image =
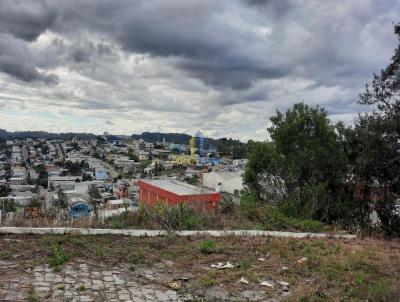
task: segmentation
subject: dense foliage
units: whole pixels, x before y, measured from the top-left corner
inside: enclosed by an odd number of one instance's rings
[[[356,130],[359,137],[361,148],[356,164],[356,173],[363,186],[364,197],[371,196],[371,191],[380,197],[375,203],[375,207],[384,228],[388,233],[393,233],[400,234],[400,205],[397,203],[400,195],[400,44],[396,49],[390,64],[385,69],[381,71],[379,75],[375,74],[371,85],[367,85],[365,90],[360,96],[359,103],[368,107],[368,112],[360,114],[356,126]],[[400,43],[400,24],[395,26],[395,32]]]
[[[268,130],[272,142],[256,143],[252,144],[244,177],[249,189],[261,200],[277,204],[286,214],[325,221],[360,227],[370,226],[377,222],[388,235],[400,235],[400,207],[399,202],[400,188],[400,44],[390,63],[379,75],[375,75],[371,85],[367,85],[365,90],[360,96],[359,103],[368,107],[365,113],[360,113],[354,127],[346,127],[343,123],[331,124],[324,108],[309,106],[303,103],[298,103],[284,113],[279,111],[271,119],[272,125]],[[374,209],[379,217],[374,221],[369,218]],[[400,41],[400,24],[394,30]]]

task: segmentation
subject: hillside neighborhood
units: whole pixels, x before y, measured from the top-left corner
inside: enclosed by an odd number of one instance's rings
[[[127,207],[131,210],[135,210],[141,202],[154,204],[155,200],[169,202],[168,195],[148,196],[144,187],[151,182],[154,191],[161,189],[171,194],[192,196],[197,200],[203,200],[209,206],[220,201],[222,196],[238,201],[243,187],[242,175],[247,160],[242,158],[221,157],[215,147],[205,149],[201,132],[198,137],[193,137],[193,146],[164,141],[158,142],[148,142],[126,138],[119,140],[110,140],[104,135],[91,140],[79,140],[75,137],[68,141],[25,138],[27,139],[2,140],[0,147],[0,178],[1,198],[0,209],[3,223],[16,215],[33,215],[43,209],[36,206],[36,211],[32,211],[36,205],[43,205],[44,210],[54,212],[58,219],[73,220],[81,218],[90,218],[93,214],[93,205],[89,192],[94,189],[98,191],[97,207],[103,219],[120,213]],[[216,192],[208,201],[206,192]]]
[[[400,0],[91,0],[0,0],[0,302],[400,302]]]

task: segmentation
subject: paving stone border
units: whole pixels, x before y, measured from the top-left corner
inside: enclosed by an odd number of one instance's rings
[[[72,234],[77,235],[122,235],[134,237],[153,237],[166,236],[170,232],[163,230],[128,229],[106,229],[84,228],[70,228],[66,227],[54,228],[11,227],[0,227],[0,234],[28,234],[45,235],[49,234],[60,235]],[[193,231],[186,231],[174,231],[173,233],[178,236],[209,236],[213,237],[234,236],[256,237],[260,236],[265,237],[275,237],[298,238],[322,238],[345,239],[356,239],[357,235],[341,234],[315,233],[307,232],[292,232],[272,231],[250,230],[215,230]]]

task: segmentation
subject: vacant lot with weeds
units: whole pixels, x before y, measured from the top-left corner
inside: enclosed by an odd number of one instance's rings
[[[226,229],[241,229],[303,231],[312,232],[341,232],[341,229],[332,225],[327,225],[318,221],[310,219],[297,217],[292,217],[287,215],[277,207],[268,204],[256,203],[243,203],[239,206],[232,203],[223,202],[213,210],[207,211],[202,211],[197,209],[192,205],[183,204],[176,206],[167,206],[164,204],[159,204],[152,208],[141,206],[134,212],[127,211],[117,216],[110,217],[104,221],[96,221],[93,219],[84,219],[73,221],[57,221],[50,215],[43,214],[43,216],[30,219],[21,215],[17,215],[12,219],[5,222],[5,226],[50,227],[85,227],[122,229],[126,228],[139,229],[193,230],[200,230],[213,229],[217,230]]]
[[[88,265],[100,265],[110,269],[118,265],[126,267],[131,272],[139,271],[144,268],[155,271],[164,266],[165,282],[162,276],[157,282],[168,287],[170,279],[178,280],[176,287],[180,293],[190,293],[199,300],[207,300],[207,291],[218,290],[235,297],[242,297],[240,293],[254,291],[285,301],[397,301],[400,296],[400,242],[368,239],[363,240],[303,239],[259,238],[230,237],[222,238],[176,237],[172,235],[158,238],[135,238],[119,236],[22,236],[2,235],[0,239],[0,261],[15,263],[15,273],[22,272],[39,265],[48,264],[55,271],[62,271],[65,266],[83,258]],[[7,271],[0,271],[0,284],[8,278]],[[80,286],[79,291],[87,293],[91,291],[88,287]],[[259,284],[266,281],[274,286],[263,286]],[[279,282],[287,282],[288,286],[281,286]],[[218,265],[227,267],[218,269]]]

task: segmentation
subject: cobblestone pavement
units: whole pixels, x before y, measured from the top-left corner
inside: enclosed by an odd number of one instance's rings
[[[47,265],[38,265],[32,268],[20,269],[25,265],[16,261],[0,261],[0,302],[9,301],[78,301],[82,302],[97,301],[150,301],[154,302],[161,301],[256,301],[277,302],[281,299],[270,298],[264,291],[255,289],[240,291],[235,294],[229,293],[222,285],[216,285],[203,291],[193,290],[192,293],[183,287],[183,283],[187,282],[188,278],[183,276],[191,276],[190,272],[177,278],[168,269],[169,263],[159,263],[150,268],[139,267],[132,271],[128,269],[128,265],[120,265],[111,269],[104,265],[96,263],[89,264],[84,260],[78,260],[64,265],[59,271],[55,271]]]
[[[152,272],[144,270],[135,273],[121,267],[110,270],[102,270],[89,265],[82,260],[73,264],[65,265],[60,272],[54,272],[51,268],[46,265],[37,266],[33,269],[28,269],[22,273],[16,273],[16,264],[10,262],[0,261],[0,270],[2,274],[7,271],[7,278],[0,278],[0,301],[79,301],[83,302],[98,301],[182,301],[177,292],[164,286],[157,284],[155,279],[152,283],[148,283],[149,279],[154,279]]]

